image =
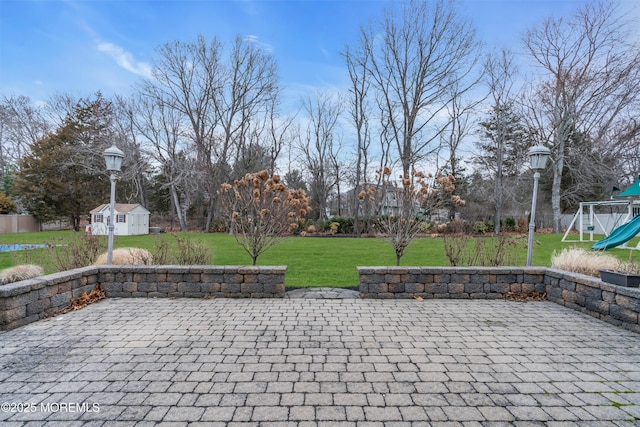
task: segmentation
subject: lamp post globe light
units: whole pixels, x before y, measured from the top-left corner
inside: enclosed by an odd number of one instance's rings
[[[108,243],[107,264],[112,265],[113,240],[115,227],[114,223],[115,209],[115,189],[116,173],[120,172],[123,159],[124,159],[124,153],[113,144],[111,147],[104,151],[103,156],[104,157],[107,171],[110,172],[110,182],[111,186],[110,191],[110,214],[108,228]]]
[[[550,150],[546,147],[539,145],[529,148],[530,166],[534,173],[534,180],[532,204],[529,227],[527,253],[527,261],[526,266],[532,266],[532,253],[534,236],[536,205],[538,189],[538,184],[540,176],[540,171],[545,169],[550,155]]]

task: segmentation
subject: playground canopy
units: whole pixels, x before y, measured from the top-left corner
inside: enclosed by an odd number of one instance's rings
[[[614,196],[614,198],[640,198],[640,177],[638,177],[638,179],[626,189],[623,191]]]

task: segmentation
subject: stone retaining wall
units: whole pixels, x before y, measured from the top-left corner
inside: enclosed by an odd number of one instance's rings
[[[478,267],[358,267],[360,281],[359,290],[362,298],[411,298],[420,297],[426,299],[437,298],[497,299],[512,296],[531,294],[532,292],[545,293],[548,300],[633,331],[640,333],[640,289],[623,287],[606,283],[594,277],[553,269],[534,267],[515,268],[511,267],[484,268]]]
[[[0,286],[0,331],[12,329],[53,315],[69,305],[75,299],[99,286],[104,290],[107,297],[183,297],[282,298],[285,293],[285,279],[286,267],[227,266],[94,266],[54,274],[7,285]],[[360,278],[360,294],[362,298],[441,298],[496,299],[519,294],[546,293],[548,300],[640,333],[640,289],[622,287],[605,283],[593,277],[546,268],[414,267],[357,267]]]
[[[510,293],[520,294],[537,292],[542,294],[547,290],[544,281],[546,268],[531,268],[527,269],[508,267],[495,268],[473,267],[358,267],[358,272],[360,279],[359,291],[362,298],[408,298],[421,297],[425,299],[437,298],[480,299],[496,299],[503,298]]]
[[[547,299],[551,301],[567,307],[587,314],[618,326],[640,333],[640,289],[615,285],[603,282],[599,278],[548,268],[545,277],[545,283],[547,287]]]
[[[81,296],[83,292],[91,292],[98,282],[98,267],[87,267],[53,274],[37,278],[0,286],[0,330],[9,330],[50,316],[71,304],[72,300]]]
[[[188,297],[261,298],[284,297],[286,266],[267,267],[261,266],[151,266],[147,267],[133,266],[113,266],[109,268],[100,266],[99,282],[107,297]]]
[[[237,266],[94,266],[49,275],[33,279],[0,286],[0,331],[12,329],[53,315],[70,305],[71,301],[81,296],[83,292],[89,293],[98,285],[104,290],[107,297],[188,297],[267,298],[271,297],[280,298],[284,297],[286,267]]]

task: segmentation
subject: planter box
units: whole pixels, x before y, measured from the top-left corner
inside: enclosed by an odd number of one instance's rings
[[[607,270],[600,270],[600,276],[602,281],[613,284],[621,286],[638,288],[640,285],[640,274],[627,273]]]

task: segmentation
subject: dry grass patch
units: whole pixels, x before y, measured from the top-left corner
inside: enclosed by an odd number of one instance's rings
[[[0,284],[7,284],[30,279],[44,275],[44,269],[38,265],[28,264],[24,264],[5,269],[5,270],[0,271]]]
[[[553,254],[551,259],[553,268],[599,277],[599,270],[627,271],[638,268],[634,263],[625,263],[612,255],[601,252],[591,251],[575,247],[573,248],[564,248],[561,252]]]
[[[153,256],[148,250],[139,248],[118,248],[113,250],[112,255],[112,265],[153,265]],[[97,265],[106,265],[107,263],[108,253],[104,253],[99,255],[94,264]]]

